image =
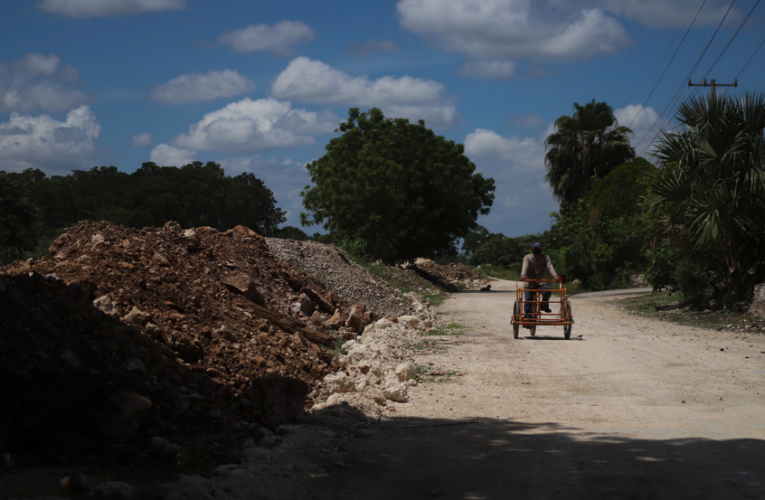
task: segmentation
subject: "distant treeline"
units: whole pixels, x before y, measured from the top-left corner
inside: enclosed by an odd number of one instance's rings
[[[129,175],[113,166],[96,167],[86,171],[75,171],[65,176],[48,176],[38,169],[28,169],[20,173],[0,172],[0,261],[4,262],[36,254],[45,254],[44,249],[64,228],[74,225],[80,220],[104,220],[134,228],[162,225],[171,220],[179,222],[182,227],[210,226],[223,230],[242,224],[265,236],[287,236],[298,239],[308,238],[300,229],[292,227],[277,228],[286,221],[285,212],[277,207],[272,191],[250,172],[228,177],[219,164],[195,162],[181,167],[161,167],[149,161]]]

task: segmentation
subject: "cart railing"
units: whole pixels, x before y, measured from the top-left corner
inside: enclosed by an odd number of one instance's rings
[[[544,279],[518,279],[516,283],[516,299],[520,305],[519,314],[512,317],[511,324],[517,324],[527,326],[541,325],[558,326],[572,325],[574,322],[569,310],[569,304],[567,298],[567,289],[563,287],[562,283],[556,280]],[[557,288],[551,287],[547,289],[538,288],[527,288],[525,283],[534,283],[539,284],[550,283],[557,284]],[[559,311],[548,313],[541,311],[542,304],[553,304],[560,304]],[[546,301],[542,300],[541,293],[551,292],[550,300]],[[526,304],[532,304],[532,313],[523,312]],[[525,293],[534,293],[534,300],[525,300]]]

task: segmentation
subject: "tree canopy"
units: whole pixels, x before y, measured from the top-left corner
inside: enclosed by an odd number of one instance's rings
[[[691,98],[679,107],[676,120],[684,126],[679,132],[664,132],[654,154],[661,163],[661,177],[654,188],[655,195],[650,202],[650,214],[653,220],[655,241],[665,240],[703,257],[706,263],[710,254],[719,256],[727,269],[725,280],[727,291],[725,299],[734,304],[743,302],[755,282],[765,274],[760,264],[765,256],[765,160],[765,93],[735,98],[728,96]]]
[[[573,203],[578,199],[599,179],[603,178],[616,167],[635,158],[635,153],[629,142],[629,137],[632,133],[631,129],[619,125],[610,106],[604,102],[597,102],[593,100],[585,105],[574,104],[575,113],[571,116],[565,115],[558,118],[555,122],[555,131],[546,138],[545,145],[548,150],[545,157],[548,172],[545,178],[552,186],[554,196],[561,202]]]
[[[325,156],[306,165],[314,187],[308,186],[301,193],[306,213],[300,214],[303,225],[321,224],[336,240],[361,240],[365,253],[372,257],[392,262],[424,257],[435,257],[454,250],[454,243],[471,229],[479,215],[487,214],[494,198],[494,180],[475,172],[475,166],[464,154],[464,146],[434,134],[421,120],[416,125],[403,118],[387,119],[377,107],[362,114],[358,108],[351,108],[346,122],[339,125],[340,136],[328,142]]]

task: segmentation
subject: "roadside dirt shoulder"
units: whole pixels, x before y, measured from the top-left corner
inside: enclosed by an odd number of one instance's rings
[[[708,331],[626,314],[610,303],[615,297],[572,297],[575,322],[571,341],[564,341],[562,327],[539,328],[536,337],[513,340],[509,323],[514,297],[514,282],[493,282],[492,293],[457,293],[438,310],[471,331],[461,336],[436,338],[437,349],[417,362],[454,375],[436,383],[424,383],[410,390],[410,402],[397,405],[395,415],[377,434],[360,440],[350,447],[349,467],[333,476],[318,498],[363,492],[366,498],[506,498],[509,492],[520,498],[549,498],[563,494],[567,498],[765,498],[761,471],[765,465],[763,415],[765,395],[761,382],[765,369],[765,339],[759,336]]]

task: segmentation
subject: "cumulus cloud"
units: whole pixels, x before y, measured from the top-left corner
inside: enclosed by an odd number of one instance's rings
[[[151,161],[160,166],[178,166],[178,167],[192,163],[196,158],[196,152],[194,151],[178,148],[172,146],[167,144],[160,144],[151,150],[150,161]]]
[[[367,107],[378,106],[390,117],[403,117],[415,121],[423,118],[431,126],[447,126],[455,123],[459,118],[455,104],[446,97],[446,89],[440,82],[407,76],[397,77],[386,76],[372,81],[367,75],[353,76],[332,67],[322,62],[303,57],[298,57],[291,61],[287,68],[277,77],[272,86],[272,93],[275,97],[313,103],[346,104]]]
[[[634,20],[646,26],[653,28],[676,28],[682,26],[686,21],[691,13],[698,8],[698,0],[600,0],[596,1],[588,0],[571,1],[567,0],[568,4],[597,6],[618,16]],[[706,25],[719,23],[727,10],[729,4],[728,0],[708,0],[704,5],[696,21],[696,25]],[[733,9],[727,18],[733,22],[741,18],[741,14],[737,9]]]
[[[478,222],[493,231],[500,231],[509,236],[514,236],[540,232],[550,227],[549,212],[557,210],[558,204],[554,201],[550,187],[544,180],[545,173],[544,156],[545,152],[542,133],[535,137],[504,137],[491,130],[477,129],[467,136],[464,142],[466,155],[475,163],[479,171],[495,179],[497,199],[489,215],[482,218]]]
[[[459,71],[462,75],[482,79],[488,79],[509,80],[515,75],[516,65],[513,61],[505,60],[472,59],[467,61],[460,67]]]
[[[225,32],[216,39],[218,44],[230,46],[234,51],[243,53],[247,52],[264,51],[282,55],[288,55],[292,53],[294,45],[312,41],[315,35],[312,29],[301,21],[288,21],[284,20],[273,25],[263,24],[251,25],[244,28]]]
[[[104,17],[112,17],[141,14],[169,10],[183,10],[186,6],[186,0],[40,0],[37,4],[38,9],[50,13],[75,18]]]
[[[245,98],[216,111],[207,114],[197,123],[189,126],[189,132],[176,137],[173,142],[178,147],[193,150],[204,150],[242,152],[256,152],[279,148],[297,148],[302,146],[315,144],[314,135],[332,132],[340,122],[339,118],[329,111],[315,112],[293,108],[290,102],[267,99],[252,100]]]
[[[53,171],[72,168],[81,168],[86,165],[93,153],[96,139],[100,136],[101,126],[88,106],[82,106],[69,112],[65,121],[58,121],[47,115],[31,116],[15,112],[11,113],[9,122],[0,123],[0,169],[18,171],[28,168],[38,168],[45,171]]]
[[[401,47],[393,41],[385,40],[372,39],[360,44],[351,44],[351,50],[357,54],[364,55],[381,52],[401,52]]]
[[[197,73],[178,76],[161,85],[153,87],[149,95],[150,99],[160,103],[176,105],[207,101],[223,97],[229,97],[254,91],[256,87],[252,81],[242,76],[235,70],[226,70],[220,71],[211,71],[207,73]]]
[[[244,157],[232,157],[224,158],[218,161],[228,175],[234,176],[243,173],[252,173],[258,178],[264,181],[265,185],[272,191],[279,207],[287,212],[287,220],[286,225],[300,226],[298,215],[302,209],[302,199],[300,195],[301,190],[310,183],[310,178],[303,162],[299,162],[288,159],[266,158],[259,155],[253,155]]]
[[[81,89],[81,85],[78,81],[78,71],[70,65],[62,64],[59,57],[53,54],[47,56],[39,53],[33,53],[11,63],[10,69],[0,66],[0,112],[18,111],[25,112],[40,110],[47,112],[65,112],[81,105],[88,101],[88,97]]]
[[[654,127],[658,120],[659,116],[655,109],[649,106],[644,108],[639,104],[631,104],[615,110],[614,114],[617,119],[619,124],[631,128],[635,134],[632,140],[632,145],[638,155],[648,146],[653,138],[656,134],[663,123],[659,123]]]
[[[458,0],[401,0],[397,5],[401,26],[411,32],[430,37],[440,46],[449,51],[464,54],[474,58],[490,58],[497,59],[521,57],[573,60],[587,59],[597,55],[611,55],[630,45],[631,41],[621,24],[613,17],[606,15],[603,10],[595,8],[571,10],[564,2],[532,2],[528,0],[476,0],[469,2]],[[550,9],[549,3],[558,3],[558,9]]]
[[[141,134],[133,135],[131,139],[131,145],[134,147],[141,147],[150,146],[153,141],[153,137],[151,133],[143,133]]]

